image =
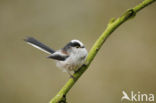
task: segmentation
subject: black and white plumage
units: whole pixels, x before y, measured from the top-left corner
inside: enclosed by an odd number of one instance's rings
[[[26,39],[23,40],[25,41],[29,44],[36,48],[37,48],[49,54],[51,54],[55,52],[54,50],[45,45],[34,38],[33,37],[29,37]]]
[[[61,68],[63,71],[67,72],[72,76],[70,72],[71,71],[77,71],[83,64],[85,60],[88,53],[82,42],[81,42],[78,40],[72,40],[66,45],[61,49],[60,50],[56,50],[56,51],[50,48],[44,44],[40,42],[34,38],[33,37],[29,37],[25,39],[26,42],[34,47],[47,53],[51,55],[47,58],[50,58],[56,60],[56,63],[57,67]]]

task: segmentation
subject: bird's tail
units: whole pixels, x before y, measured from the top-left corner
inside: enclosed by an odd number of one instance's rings
[[[45,45],[34,38],[33,37],[29,37],[23,40],[25,41],[29,44],[36,48],[45,52],[49,54],[51,54],[55,52],[54,50]]]

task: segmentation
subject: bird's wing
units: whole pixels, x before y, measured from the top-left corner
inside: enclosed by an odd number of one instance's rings
[[[64,53],[60,51],[56,51],[56,52],[49,56],[48,58],[49,58],[62,61],[66,60],[69,56],[70,55],[64,54]]]

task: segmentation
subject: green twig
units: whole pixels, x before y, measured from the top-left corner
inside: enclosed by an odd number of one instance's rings
[[[50,102],[51,103],[67,103],[66,100],[66,95],[72,87],[76,82],[81,75],[85,72],[92,61],[101,47],[105,41],[113,31],[123,23],[127,21],[129,19],[135,16],[137,12],[138,12],[155,1],[156,1],[156,0],[144,0],[144,1],[133,8],[128,10],[120,17],[116,19],[114,18],[110,20],[106,29],[102,34],[97,40],[93,46],[92,47],[89,53],[85,63],[80,69],[80,70],[73,75],[75,79],[71,78],[67,81],[67,82],[63,87],[57,94]]]

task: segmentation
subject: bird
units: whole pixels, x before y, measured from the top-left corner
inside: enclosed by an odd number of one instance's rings
[[[56,65],[57,67],[62,69],[64,73],[65,72],[66,72],[71,76],[69,77],[73,77],[73,73],[79,70],[79,69],[84,63],[88,54],[88,52],[83,43],[80,41],[76,39],[74,39],[69,42],[62,48],[58,50],[55,50],[47,46],[39,41],[33,37],[27,37],[27,38],[23,40],[30,45],[50,55],[46,58],[52,59],[56,61]]]
[[[125,98],[126,99],[130,101],[130,99],[125,91],[122,91],[123,95],[121,99],[122,102]]]

